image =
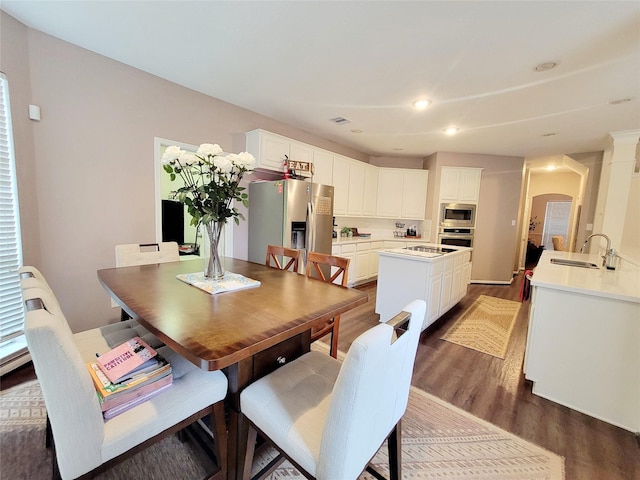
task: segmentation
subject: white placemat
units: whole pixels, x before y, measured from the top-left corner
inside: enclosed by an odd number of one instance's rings
[[[177,275],[178,279],[203,290],[213,295],[219,293],[232,291],[260,286],[260,282],[249,278],[242,275],[230,272],[226,272],[222,280],[213,280],[205,279],[203,271],[198,273],[182,274]]]

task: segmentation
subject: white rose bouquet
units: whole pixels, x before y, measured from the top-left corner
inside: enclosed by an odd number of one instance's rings
[[[195,154],[181,149],[176,146],[171,146],[166,149],[162,158],[163,169],[169,174],[172,181],[180,175],[185,185],[177,189],[177,200],[185,204],[191,217],[191,225],[197,226],[214,222],[226,223],[229,218],[233,218],[237,225],[244,217],[232,204],[233,200],[241,201],[244,206],[248,206],[248,196],[239,184],[244,174],[253,170],[255,166],[255,158],[250,153],[244,152],[237,154],[224,154],[219,144],[201,144]]]

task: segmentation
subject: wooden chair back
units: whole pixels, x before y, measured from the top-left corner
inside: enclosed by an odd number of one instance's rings
[[[265,262],[266,267],[276,268],[280,270],[287,270],[292,269],[293,272],[298,272],[300,255],[302,251],[298,250],[276,245],[268,245]],[[282,264],[287,258],[289,259],[284,268],[280,262],[279,257],[283,258]]]
[[[306,275],[310,278],[317,278],[327,283],[336,283],[342,286],[347,286],[348,276],[348,270],[350,262],[349,258],[340,257],[316,252],[309,252],[307,264]],[[327,265],[336,268],[335,272],[327,276],[320,267],[323,265]],[[336,280],[342,275],[340,283]]]
[[[306,274],[307,278],[316,278],[325,282],[335,284],[346,288],[348,279],[348,271],[350,259],[316,252],[309,252],[308,256]],[[338,334],[340,319],[339,314],[322,325],[312,328],[311,333],[311,341],[315,341],[330,333],[331,334],[330,355],[337,359],[338,347]],[[321,266],[327,266],[335,269],[334,273],[325,275]],[[341,277],[341,281],[337,283],[338,277]]]

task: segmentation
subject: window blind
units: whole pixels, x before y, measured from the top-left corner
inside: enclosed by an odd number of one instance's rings
[[[24,318],[24,309],[18,269],[22,263],[16,179],[8,84],[5,74],[0,71],[0,345],[4,344],[9,340],[23,334]]]
[[[563,236],[566,242],[567,238],[572,202],[566,202],[562,201],[558,202],[550,202],[547,202],[543,232],[543,244],[547,250],[553,250],[552,237],[556,235]]]

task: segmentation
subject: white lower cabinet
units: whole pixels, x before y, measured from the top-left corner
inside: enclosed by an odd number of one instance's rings
[[[542,278],[562,279],[555,283],[533,286],[524,366],[525,378],[533,382],[532,393],[570,408],[633,432],[640,431],[640,306],[637,301],[618,298],[603,290],[585,290],[571,282],[575,277],[566,271],[566,275],[551,275]],[[610,279],[617,273],[603,272]],[[546,267],[539,263],[536,271]],[[606,286],[616,285],[614,280]],[[605,285],[599,281],[593,285]],[[570,270],[576,267],[562,267]]]
[[[346,242],[339,245],[334,244],[332,248],[332,254],[350,259],[348,282],[348,286],[352,286],[374,280],[378,274],[378,253],[386,247],[386,242],[381,241],[367,242],[360,241],[351,243]]]
[[[376,278],[378,274],[378,267],[379,257],[378,252],[383,249],[384,242],[379,241],[377,242],[371,242],[370,246],[369,257],[369,278]]]
[[[452,305],[453,280],[454,258],[446,258],[443,263],[442,285],[440,299],[440,315],[447,311]]]
[[[346,244],[341,246],[341,253],[339,256],[350,259],[347,280],[349,286],[353,286],[356,280],[355,280],[357,268],[356,244]]]
[[[461,300],[466,294],[467,286],[470,281],[470,276],[467,280],[465,266],[470,275],[470,269],[471,265],[470,260],[470,252],[463,253],[465,254],[460,255],[455,258],[453,274],[452,301],[452,305]]]
[[[440,297],[440,293],[442,289],[442,285],[443,279],[442,274],[444,265],[443,261],[432,265],[431,275],[428,284],[428,297],[430,300],[427,305],[426,322],[425,328],[439,318],[441,314],[440,309],[441,304]]]
[[[361,282],[369,278],[369,265],[370,243],[360,243],[356,244],[356,255],[355,278],[355,282]]]

